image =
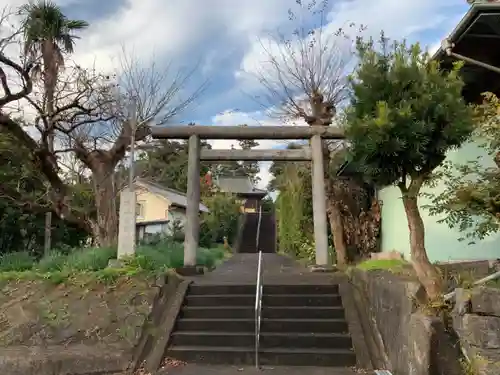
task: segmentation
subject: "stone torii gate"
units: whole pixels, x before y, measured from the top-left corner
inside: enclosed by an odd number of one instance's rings
[[[336,127],[321,126],[229,126],[184,125],[184,126],[151,127],[151,133],[154,139],[188,139],[188,180],[184,251],[184,268],[196,267],[196,254],[198,246],[199,236],[200,173],[200,161],[227,161],[231,160],[242,161],[312,161],[312,186],[314,233],[316,252],[315,258],[317,266],[325,266],[329,264],[326,204],[324,169],[324,157],[322,139],[344,139],[344,132]],[[223,139],[228,140],[288,140],[309,139],[311,146],[301,150],[219,150],[201,149],[200,139],[215,140]]]

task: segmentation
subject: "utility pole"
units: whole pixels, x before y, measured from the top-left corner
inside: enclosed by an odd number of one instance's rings
[[[130,155],[129,176],[128,174],[129,184],[128,189],[124,189],[120,194],[119,228],[118,241],[118,259],[122,258],[126,256],[130,256],[135,254],[136,237],[136,195],[134,186],[135,172],[135,153],[136,131],[142,126],[153,119],[153,115],[138,124],[138,116],[137,99],[132,97],[129,109],[129,124],[131,128],[130,145]]]
[[[135,191],[133,186],[134,180],[134,171],[135,161],[134,163],[135,155],[135,138],[138,125],[137,122],[137,101],[135,97],[131,101],[130,107],[131,119],[130,118],[131,126],[131,131],[132,129],[130,140],[130,155],[129,178],[129,189],[132,193]]]

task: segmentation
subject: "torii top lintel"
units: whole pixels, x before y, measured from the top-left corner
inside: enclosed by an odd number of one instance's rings
[[[308,139],[315,135],[319,135],[323,138],[328,139],[344,139],[345,137],[343,130],[333,126],[218,126],[196,125],[179,125],[177,126],[151,126],[151,133],[154,139],[187,139],[194,135],[198,136],[201,139],[230,139],[232,140],[259,139],[287,140],[292,139]]]

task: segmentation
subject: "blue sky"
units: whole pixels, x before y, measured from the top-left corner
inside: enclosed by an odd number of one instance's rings
[[[116,67],[122,45],[139,59],[147,63],[153,56],[159,67],[168,65],[188,69],[200,63],[187,88],[187,93],[207,81],[208,87],[200,98],[178,118],[177,122],[195,122],[204,124],[235,125],[243,123],[253,124],[257,122],[270,123],[274,122],[266,117],[264,108],[251,97],[258,95],[261,89],[251,78],[262,57],[259,53],[259,41],[275,30],[289,31],[301,24],[306,27],[314,27],[319,21],[313,17],[306,17],[302,22],[288,20],[288,9],[292,8],[299,14],[296,0],[79,0],[57,0],[68,17],[86,19],[91,24],[76,46],[75,60],[82,65],[95,65],[97,69],[110,70]],[[367,33],[375,36],[383,29],[389,37],[421,42],[425,46],[433,48],[450,32],[469,7],[465,0],[338,0],[329,2],[327,27],[332,29],[350,22],[367,25]],[[226,148],[233,142],[217,141],[215,147]],[[14,6],[24,1],[0,0]],[[262,142],[261,148],[274,147],[274,144]]]
[[[140,54],[145,60],[154,54],[159,64],[171,62],[176,66],[190,68],[199,63],[199,67],[188,88],[193,89],[207,79],[209,86],[193,107],[184,113],[178,121],[194,121],[209,124],[221,121],[214,117],[228,111],[235,111],[233,118],[238,119],[240,112],[246,113],[262,110],[261,105],[250,98],[254,93],[236,75],[245,59],[259,59],[251,55],[253,44],[274,30],[286,30],[301,24],[307,27],[317,24],[318,19],[307,19],[303,21],[289,21],[287,9],[300,10],[293,0],[127,0],[62,0],[63,10],[71,17],[86,19],[92,25],[77,47],[77,59],[81,53],[87,58],[94,53],[96,65],[107,65],[113,53],[118,54],[118,46],[122,44]],[[383,0],[379,1],[361,0],[331,1],[329,6],[331,22],[339,25],[351,21],[366,25],[370,34],[377,34],[382,28],[391,37],[418,41],[427,46],[435,46],[452,28],[469,7],[465,0],[443,0],[438,2],[430,0]],[[249,79],[253,72],[245,72]],[[306,16],[306,12],[296,12]]]

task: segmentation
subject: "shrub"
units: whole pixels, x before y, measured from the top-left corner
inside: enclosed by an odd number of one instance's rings
[[[153,245],[144,245],[137,248],[136,257],[131,262],[144,269],[149,270],[157,270],[169,268],[178,268],[183,266],[184,262],[184,251],[183,244],[172,240],[164,240],[152,246]],[[210,268],[214,267],[218,261],[224,258],[225,252],[223,248],[213,248],[209,249],[205,248],[199,248],[197,254],[197,264],[203,266]]]
[[[67,255],[59,251],[54,251],[37,262],[28,252],[9,253],[0,257],[0,272],[19,272],[31,270],[36,274],[49,276],[54,275],[55,279],[65,279],[71,274],[81,272],[100,272],[106,269],[110,259],[116,258],[117,252],[115,248],[91,248],[87,249],[75,249]],[[137,246],[136,256],[126,260],[127,268],[152,272],[159,271],[164,271],[169,268],[177,268],[183,266],[184,253],[183,244],[169,239],[163,239],[159,243]],[[223,248],[219,247],[214,249],[200,248],[197,254],[197,264],[211,268],[226,256]]]
[[[87,271],[96,271],[107,267],[109,260],[116,257],[116,248],[90,248],[88,249],[75,249],[70,254],[66,255],[58,251],[55,251],[41,259],[35,267],[39,272],[50,272],[66,270]]]
[[[116,258],[117,254],[116,248],[89,248],[91,249],[78,250],[68,255],[66,265],[66,267],[73,270],[84,271],[95,271],[103,269],[107,267],[110,259]]]
[[[54,251],[49,254],[41,258],[37,265],[35,267],[38,271],[42,272],[61,271],[64,269],[67,261],[68,256],[58,251]]]
[[[202,265],[208,268],[212,268],[216,266],[219,260],[224,259],[225,255],[225,251],[223,247],[218,247],[214,248],[209,249],[205,248],[200,248],[197,255],[197,264]]]
[[[182,245],[171,241],[162,241],[155,245],[146,245],[138,247],[135,258],[132,259],[132,264],[134,264],[138,267],[143,269],[152,271],[178,267],[175,261],[172,260],[180,257],[174,253],[182,252]]]
[[[34,257],[27,252],[15,252],[9,253],[0,256],[0,272],[17,271],[24,271],[32,269],[33,265],[34,265],[35,261]]]

